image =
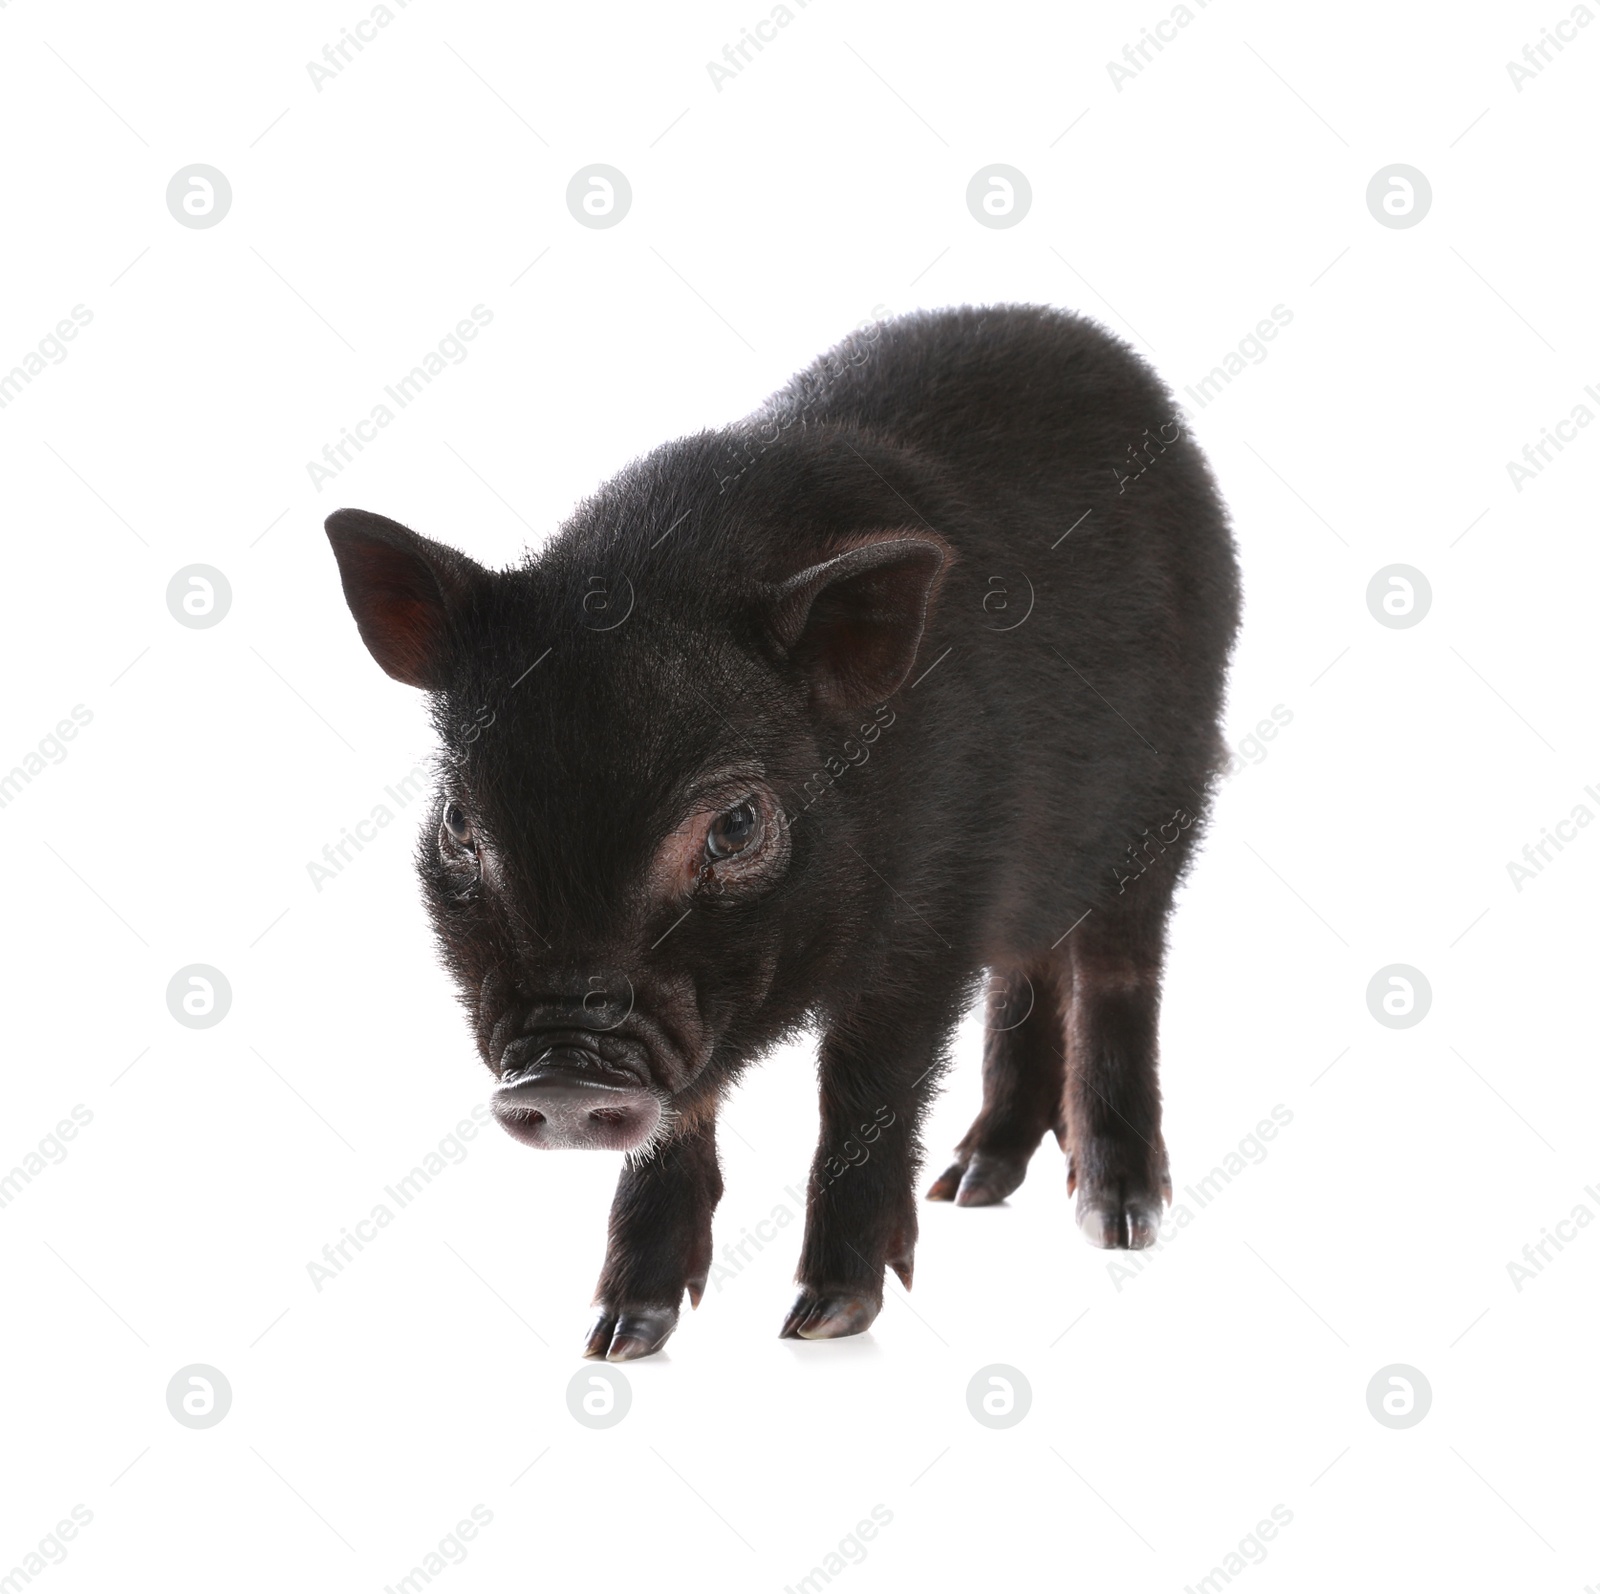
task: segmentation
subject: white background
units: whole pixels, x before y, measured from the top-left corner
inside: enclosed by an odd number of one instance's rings
[[[1595,428],[1517,491],[1505,467],[1596,385],[1592,132],[1600,27],[1589,26],[1519,92],[1505,68],[1567,5],[1364,5],[1310,11],[1216,0],[1120,90],[1106,68],[1165,4],[930,8],[816,0],[719,92],[705,65],[767,13],[762,1],[550,13],[416,0],[318,91],[305,66],[365,14],[360,5],[110,7],[13,0],[0,11],[0,198],[6,219],[0,371],[82,304],[94,319],[0,414],[7,561],[2,770],[82,703],[93,722],[3,809],[8,1057],[0,1093],[0,1174],[81,1103],[94,1120],[0,1212],[4,1360],[0,1576],[80,1503],[94,1515],[45,1589],[383,1589],[480,1505],[493,1515],[444,1589],[781,1589],[799,1582],[878,1504],[893,1520],[828,1587],[1179,1590],[1205,1576],[1278,1503],[1293,1514],[1247,1586],[1573,1590],[1600,1579],[1593,1455],[1598,1231],[1586,1228],[1518,1291],[1506,1265],[1579,1203],[1600,1214],[1590,1002],[1598,832],[1587,829],[1519,892],[1505,867],[1600,782],[1592,702]],[[618,1158],[533,1154],[490,1129],[319,1294],[306,1267],[485,1096],[487,1080],[429,943],[409,861],[418,803],[318,893],[306,866],[428,753],[423,702],[376,669],[347,615],[320,521],[343,503],[384,511],[494,564],[549,536],[581,495],[661,439],[739,416],[877,307],[1009,301],[1082,309],[1135,343],[1177,388],[1197,382],[1277,304],[1294,316],[1268,353],[1191,419],[1236,517],[1248,602],[1228,711],[1235,746],[1278,704],[1293,720],[1229,785],[1176,916],[1163,1022],[1166,1131],[1180,1197],[1279,1104],[1294,1115],[1268,1152],[1127,1279],[1077,1236],[1053,1146],[1003,1209],[923,1208],[916,1286],[854,1342],[780,1343],[799,1224],[741,1262],[654,1360],[626,1367],[633,1405],[621,1425],[592,1432],[567,1411]],[[811,1049],[792,1047],[753,1071],[725,1117],[720,1246],[795,1198],[816,1130]],[[317,490],[305,467],[479,303],[494,315],[479,339],[334,482]],[[564,204],[569,177],[599,161],[628,175],[634,206],[615,229],[579,227]],[[1013,229],[980,227],[964,205],[970,176],[997,161],[1027,174],[1033,208]],[[222,1370],[234,1400],[221,1425],[192,1432],[167,1413],[167,1380],[191,1362]],[[233,207],[213,229],[180,227],[164,203],[170,176],[197,161],[227,174]],[[1364,201],[1372,174],[1399,161],[1427,174],[1433,208],[1415,228],[1379,226]],[[978,1106],[977,1022],[930,1124],[927,1182]],[[1367,1382],[1393,1362],[1420,1369],[1433,1389],[1427,1418],[1399,1432],[1369,1415]],[[191,962],[224,970],[234,1003],[210,1030],[173,1022],[166,983]],[[1001,1432],[968,1415],[967,1381],[993,1362],[1024,1372],[1032,1409]],[[192,562],[225,572],[233,606],[210,630],[175,623],[165,589]],[[1365,989],[1392,962],[1425,972],[1433,1007],[1409,1030],[1374,1022]],[[1393,562],[1425,572],[1433,608],[1409,630],[1374,621],[1366,584]]]

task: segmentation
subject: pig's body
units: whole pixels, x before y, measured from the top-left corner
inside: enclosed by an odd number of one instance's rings
[[[1148,1245],[1168,1188],[1156,1080],[1156,1023],[1165,920],[1220,752],[1218,714],[1239,605],[1233,545],[1209,473],[1162,384],[1128,350],[1086,321],[1020,307],[925,314],[862,332],[795,380],[746,423],[665,446],[609,483],[525,569],[497,577],[378,518],[343,511],[329,525],[362,635],[392,674],[436,692],[447,757],[440,835],[424,839],[422,868],[445,956],[463,984],[506,1125],[531,1143],[645,1146],[619,1186],[592,1354],[645,1355],[670,1334],[684,1289],[697,1301],[710,1262],[715,1110],[731,1075],[807,1017],[821,1022],[822,1126],[790,1333],[825,1338],[862,1329],[879,1309],[885,1264],[910,1282],[918,1124],[953,1030],[985,969],[993,978],[983,1111],[931,1194],[970,1205],[1004,1198],[1049,1129],[1062,1141],[1085,1232],[1100,1245]]]
[[[1238,571],[1224,513],[1202,455],[1184,435],[1177,403],[1127,348],[1092,323],[1041,309],[963,310],[903,320],[859,336],[836,381],[819,374],[842,363],[838,352],[795,380],[768,408],[776,415],[821,388],[808,419],[897,446],[915,458],[931,486],[923,512],[957,552],[912,675],[943,658],[923,683],[895,703],[908,725],[893,754],[909,765],[898,792],[947,791],[963,808],[905,850],[947,877],[973,881],[971,907],[950,926],[989,968],[1046,951],[1086,910],[1112,908],[1120,880],[1138,872],[1125,855],[1180,809],[1195,815],[1217,759],[1225,665],[1237,625]],[[998,798],[1019,816],[1021,833],[983,825],[983,811]],[[937,778],[940,759],[958,756],[969,777],[953,785]]]

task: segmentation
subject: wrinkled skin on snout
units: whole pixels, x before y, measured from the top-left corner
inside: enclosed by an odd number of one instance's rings
[[[1166,922],[1223,754],[1218,717],[1240,602],[1233,544],[1208,470],[1161,382],[1125,347],[1084,320],[1024,306],[921,314],[855,335],[738,425],[669,444],[624,470],[519,568],[496,572],[381,515],[341,509],[326,522],[346,598],[364,643],[388,675],[428,694],[439,742],[437,794],[416,860],[442,957],[458,987],[503,1128],[527,1147],[624,1152],[586,1354],[622,1360],[658,1351],[713,1274],[717,1107],[742,1069],[805,1024],[817,1030],[820,1127],[786,1337],[823,1340],[862,1332],[882,1310],[886,1272],[912,1284],[921,1125],[962,1016],[988,975],[982,1110],[928,1196],[964,1208],[1004,1202],[1049,1134],[1062,1148],[1081,1233],[1097,1247],[1153,1244],[1171,1191],[1157,1085],[1157,1029]]]
[[[474,1011],[481,1053],[500,1078],[492,1109],[514,1138],[539,1149],[623,1149],[642,1162],[715,1101],[715,1071],[706,1073],[720,1043],[761,1014],[779,957],[779,936],[759,905],[784,880],[790,853],[787,816],[760,768],[745,757],[677,771],[663,800],[634,817],[634,834],[624,840],[629,817],[604,801],[612,782],[602,782],[590,837],[574,803],[563,818],[568,856],[528,835],[527,811],[497,811],[495,759],[474,741],[463,752],[440,800],[439,843],[420,860],[439,936]],[[586,909],[577,923],[551,906],[570,896]],[[549,820],[564,806],[551,791],[537,808]],[[505,713],[507,735],[520,735],[514,707]]]

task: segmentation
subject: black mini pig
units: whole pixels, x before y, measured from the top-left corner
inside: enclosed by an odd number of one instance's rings
[[[390,676],[430,693],[443,750],[438,805],[417,857],[432,918],[495,1088],[496,1118],[529,1146],[625,1149],[587,1354],[625,1360],[658,1350],[707,1281],[721,1180],[714,1135],[719,1102],[745,1065],[808,1022],[819,1026],[821,1124],[788,1336],[828,1338],[861,1332],[881,1310],[885,1266],[912,1283],[920,1122],[947,1060],[952,1033],[987,970],[990,986],[982,1110],[928,1196],[973,1206],[1005,1199],[1048,1130],[1063,1147],[1081,1229],[1098,1247],[1148,1246],[1171,1192],[1157,1078],[1157,1029],[1166,918],[1223,753],[1218,720],[1240,603],[1234,545],[1209,470],[1162,383],[1127,347],[1087,321],[1050,309],[1015,307],[922,313],[856,333],[740,424],[668,444],[627,468],[519,569],[496,573],[379,515],[342,509],[326,521],[348,602],[367,647]]]

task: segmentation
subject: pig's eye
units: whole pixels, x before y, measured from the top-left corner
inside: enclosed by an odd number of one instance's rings
[[[710,901],[747,902],[775,884],[785,869],[789,854],[789,824],[774,791],[763,785],[745,784],[753,777],[737,774],[723,777],[702,799],[662,841],[650,869],[649,880],[652,892],[671,899],[692,891]]]
[[[760,844],[762,837],[762,824],[759,809],[754,799],[746,799],[716,816],[707,831],[706,852],[710,860],[722,860],[754,851]]]
[[[473,829],[465,811],[453,800],[445,805],[443,816],[443,825],[450,838],[457,845],[469,851],[476,851]]]

